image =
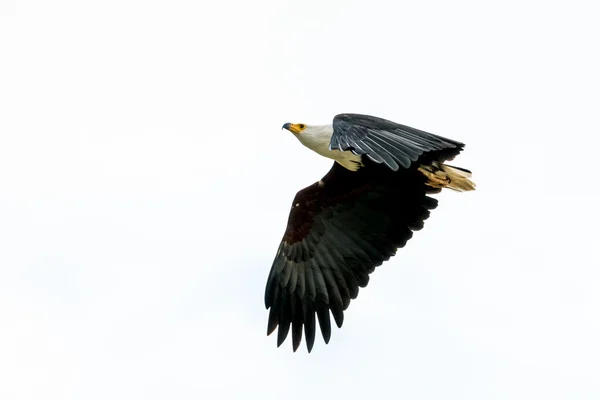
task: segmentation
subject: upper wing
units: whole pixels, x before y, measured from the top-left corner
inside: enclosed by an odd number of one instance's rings
[[[268,278],[265,295],[265,306],[270,309],[268,324],[268,335],[278,327],[278,346],[286,339],[291,325],[294,352],[300,344],[303,325],[308,351],[312,349],[316,331],[315,313],[324,339],[328,343],[331,333],[330,310],[337,325],[341,327],[343,320],[343,311],[358,294],[358,288],[367,286],[371,272],[389,258],[412,237],[412,231],[421,229],[431,210],[437,206],[437,201],[427,196],[423,176],[413,168],[396,172],[373,163],[353,173],[334,161],[333,167],[322,180],[298,192],[292,205],[287,227]]]
[[[361,155],[365,154],[372,160],[379,164],[383,163],[396,172],[400,166],[407,168],[423,154],[430,152],[442,159],[432,159],[429,161],[440,161],[444,159],[450,159],[458,154],[465,147],[462,143],[413,128],[375,117],[357,114],[338,114],[333,121],[333,133],[330,144],[330,149],[337,149],[342,151],[349,150]]]

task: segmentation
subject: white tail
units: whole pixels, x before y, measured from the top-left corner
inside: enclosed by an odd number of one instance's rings
[[[435,188],[448,188],[457,191],[468,191],[475,190],[475,183],[469,179],[471,176],[471,172],[465,169],[435,162],[430,165],[421,165],[419,169],[429,180],[426,184]]]

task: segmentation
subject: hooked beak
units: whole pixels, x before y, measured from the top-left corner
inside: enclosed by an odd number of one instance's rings
[[[301,124],[299,124],[285,123],[282,127],[282,129],[284,129],[288,130],[293,133],[296,134],[300,133],[304,128],[305,127]]]

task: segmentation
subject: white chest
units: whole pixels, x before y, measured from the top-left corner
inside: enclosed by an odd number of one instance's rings
[[[355,171],[362,165],[361,160],[361,156],[356,155],[349,151],[342,152],[337,150],[329,150],[329,146],[333,130],[330,124],[322,127],[314,127],[308,128],[296,135],[299,141],[305,146],[319,154],[327,158],[333,159],[346,168],[350,170]]]

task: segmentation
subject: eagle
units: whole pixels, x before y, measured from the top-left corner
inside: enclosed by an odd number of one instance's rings
[[[268,311],[267,336],[278,328],[277,347],[285,341],[291,328],[293,352],[297,350],[304,335],[309,354],[314,346],[317,319],[325,344],[329,343],[331,335],[331,314],[339,329],[343,324],[344,312],[362,288],[366,287],[372,272],[391,257],[411,239],[413,232],[422,229],[431,211],[437,207],[437,200],[429,196],[446,188],[458,191],[468,191],[476,189],[469,170],[445,164],[464,149],[463,143],[377,117],[358,114],[339,114],[328,125],[309,125],[302,123],[285,123],[282,128],[291,132],[302,144],[320,155],[334,160],[333,165],[327,174],[315,183],[299,191],[293,200],[286,228],[267,279],[264,303]]]

